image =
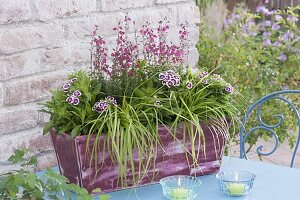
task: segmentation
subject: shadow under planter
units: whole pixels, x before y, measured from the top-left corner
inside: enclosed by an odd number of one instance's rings
[[[145,175],[137,184],[142,185],[154,183],[167,176],[176,175],[189,175],[198,176],[213,173],[219,171],[227,133],[225,129],[218,133],[214,127],[205,125],[201,125],[205,137],[205,141],[196,139],[195,143],[197,159],[197,165],[192,165],[193,157],[187,151],[191,152],[192,148],[190,140],[186,138],[183,146],[183,128],[178,128],[175,139],[173,134],[170,133],[168,129],[164,127],[160,127],[158,131],[163,148],[157,145],[155,165],[150,166]],[[91,156],[87,150],[92,148],[95,142],[96,135],[89,136],[84,135],[73,138],[68,134],[59,134],[52,128],[51,135],[57,158],[60,171],[61,174],[67,177],[69,181],[87,189],[90,193],[109,192],[135,186],[132,182],[132,170],[128,169],[127,177],[128,183],[125,187],[120,185],[119,178],[119,167],[116,161],[113,161],[108,151],[103,152],[103,148],[99,148],[97,155],[97,161],[94,160],[95,156]],[[133,157],[136,175],[137,177],[140,157],[137,150],[133,148]],[[105,133],[98,138],[98,146],[102,147],[106,138]]]

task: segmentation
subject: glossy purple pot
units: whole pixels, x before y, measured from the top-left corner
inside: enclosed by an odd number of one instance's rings
[[[96,136],[91,136],[88,142],[88,137],[84,135],[73,138],[68,134],[60,134],[59,136],[53,128],[51,134],[61,174],[67,177],[71,182],[79,185],[85,188],[90,192],[109,192],[123,189],[118,182],[118,174],[119,170],[116,162],[112,162],[108,152],[103,152],[102,148],[99,148],[98,158],[98,162],[90,162],[91,156],[86,153],[86,149],[92,149]],[[184,151],[182,143],[176,141],[166,128],[162,127],[159,128],[159,133],[163,149],[157,148],[157,155],[155,165],[150,168],[147,174],[138,184],[143,185],[158,182],[161,178],[172,175],[194,175],[199,176],[217,172],[220,167],[220,163],[224,148],[226,137],[224,134],[218,133],[213,128],[203,125],[202,127],[205,137],[205,149],[202,140],[201,144],[195,143],[199,150],[195,152],[198,154],[198,166],[194,167],[188,163],[192,163],[192,157]],[[134,164],[137,172],[139,160],[138,152],[133,149]],[[182,129],[179,129],[175,137],[182,142],[183,139]],[[105,134],[99,138],[99,146],[102,147],[105,140]],[[189,151],[191,151],[189,139],[186,139],[185,143]],[[132,174],[128,172],[127,180],[132,180]],[[128,187],[134,186],[129,183]]]

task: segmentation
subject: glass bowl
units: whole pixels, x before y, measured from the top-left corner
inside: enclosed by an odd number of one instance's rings
[[[177,175],[176,176],[172,176],[166,177],[160,180],[160,183],[162,187],[164,196],[168,199],[171,200],[193,200],[198,196],[198,192],[199,188],[202,183],[199,178],[191,176],[187,176]]]
[[[257,177],[255,175],[249,172],[243,171],[239,171],[235,172],[219,172],[216,176],[217,181],[219,190],[230,196],[242,196],[248,194],[252,189],[255,177]]]

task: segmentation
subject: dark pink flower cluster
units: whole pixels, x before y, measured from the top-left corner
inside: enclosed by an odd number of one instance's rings
[[[159,76],[159,80],[161,80],[163,85],[165,85],[170,88],[170,87],[175,86],[179,86],[180,84],[180,76],[173,71],[172,70],[168,70],[168,71],[160,73]]]
[[[183,50],[181,47],[174,45],[169,45],[166,40],[168,32],[170,27],[169,24],[171,22],[164,20],[159,22],[159,26],[157,29],[157,34],[155,34],[154,30],[150,28],[150,24],[148,21],[145,26],[144,24],[140,32],[141,34],[143,39],[143,43],[144,49],[143,51],[145,60],[149,60],[151,65],[157,65],[164,64],[172,62],[172,64],[182,64],[183,60]]]
[[[92,74],[92,75],[99,74],[97,73],[103,72],[108,75],[112,74],[111,73],[111,69],[110,71],[109,66],[107,63],[107,48],[105,47],[106,43],[104,39],[101,37],[100,36],[96,37],[96,33],[98,28],[98,26],[95,26],[95,30],[93,32],[93,37],[91,43],[92,64],[92,70],[91,68]]]
[[[178,46],[168,43],[166,38],[170,28],[170,22],[166,18],[162,21],[160,21],[157,29],[150,28],[150,23],[146,22],[139,31],[141,38],[141,42],[137,33],[135,30],[135,39],[132,43],[128,38],[129,24],[132,20],[126,15],[123,22],[119,22],[117,26],[112,29],[117,32],[118,36],[116,40],[116,46],[111,54],[113,61],[112,67],[110,68],[107,63],[107,48],[105,48],[105,42],[102,37],[95,37],[98,28],[93,32],[92,49],[92,69],[94,69],[95,74],[106,74],[110,76],[113,74],[118,75],[126,71],[129,75],[133,75],[135,70],[134,68],[139,68],[138,61],[139,51],[143,52],[144,59],[148,65],[153,66],[168,64],[175,65],[179,65],[183,64],[184,50],[188,45],[187,43],[188,33],[186,26],[182,24],[180,32],[179,30],[180,45]],[[135,25],[134,20],[132,25]]]
[[[111,55],[113,59],[113,66],[112,70],[113,70],[112,74],[117,74],[119,70],[129,69],[131,67],[135,64],[137,59],[138,53],[138,48],[137,44],[135,44],[128,40],[128,36],[126,34],[129,28],[128,24],[131,20],[129,17],[125,16],[125,26],[123,27],[120,21],[118,25],[118,26],[113,28],[113,30],[118,32],[118,36],[116,40],[116,46],[111,54]]]

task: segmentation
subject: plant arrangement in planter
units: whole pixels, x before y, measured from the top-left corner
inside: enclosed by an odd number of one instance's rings
[[[42,105],[46,106],[42,111],[50,114],[50,121],[45,125],[44,133],[51,133],[61,172],[71,181],[85,187],[90,192],[105,192],[123,188],[155,182],[166,176],[177,174],[200,175],[214,172],[219,169],[230,120],[234,124],[235,114],[237,110],[232,101],[233,88],[218,75],[202,71],[195,73],[188,67],[184,67],[183,63],[188,51],[188,33],[187,26],[182,24],[179,34],[180,41],[178,45],[167,43],[167,36],[169,29],[169,23],[166,19],[160,22],[156,30],[150,28],[150,24],[146,23],[139,32],[135,31],[135,38],[133,42],[128,39],[129,24],[133,23],[130,18],[126,16],[124,22],[120,22],[114,29],[118,34],[116,45],[111,54],[112,64],[108,64],[108,50],[105,46],[105,40],[97,35],[97,27],[93,34],[91,45],[91,68],[87,71],[80,71],[70,75],[69,80],[63,87],[52,92],[52,99]]]

